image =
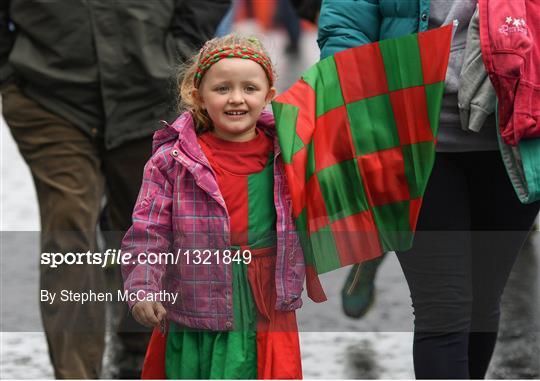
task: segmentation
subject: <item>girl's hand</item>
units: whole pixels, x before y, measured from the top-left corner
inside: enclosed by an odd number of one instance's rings
[[[137,322],[145,326],[150,327],[155,327],[159,325],[166,314],[166,310],[160,302],[145,301],[141,301],[136,303],[132,309],[132,313]]]

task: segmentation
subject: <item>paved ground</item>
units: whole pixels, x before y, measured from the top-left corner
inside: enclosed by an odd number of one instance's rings
[[[377,282],[377,300],[371,312],[362,321],[354,321],[342,316],[339,301],[339,291],[347,270],[341,270],[322,276],[330,300],[322,306],[308,302],[298,314],[301,332],[302,350],[305,379],[394,378],[413,378],[411,353],[412,337],[412,317],[408,290],[396,258],[391,254],[382,266]],[[1,211],[1,277],[0,378],[52,378],[52,370],[49,364],[45,340],[39,320],[37,292],[38,288],[37,263],[39,221],[36,199],[29,173],[2,120],[1,133],[1,184],[0,189]],[[540,378],[540,340],[539,336],[540,308],[540,234],[536,233],[520,255],[505,292],[500,337],[489,373],[491,378]],[[303,38],[301,59],[292,61],[280,53],[284,45],[282,36],[275,33],[265,40],[279,72],[278,88],[282,90],[298,77],[300,72],[318,59],[314,33]],[[110,375],[114,365],[110,363],[112,357],[106,353],[104,376]],[[245,25],[243,30],[253,30],[253,26]]]

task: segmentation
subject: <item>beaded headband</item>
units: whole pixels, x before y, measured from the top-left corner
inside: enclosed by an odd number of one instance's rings
[[[194,76],[194,87],[198,88],[202,79],[202,78],[212,65],[225,58],[239,58],[252,60],[260,65],[264,69],[271,87],[273,84],[274,79],[270,60],[262,51],[258,51],[250,48],[238,45],[230,45],[232,46],[221,47],[213,50],[207,53],[199,59],[197,71]],[[204,46],[201,50],[201,56],[204,50]]]

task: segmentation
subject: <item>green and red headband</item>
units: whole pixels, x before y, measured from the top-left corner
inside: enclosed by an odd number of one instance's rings
[[[229,46],[217,48],[203,55],[204,47],[201,51],[197,70],[194,76],[194,87],[198,88],[202,79],[202,78],[212,65],[226,58],[239,58],[252,60],[260,65],[264,70],[271,86],[273,85],[274,79],[271,62],[265,53],[246,47],[238,45]]]

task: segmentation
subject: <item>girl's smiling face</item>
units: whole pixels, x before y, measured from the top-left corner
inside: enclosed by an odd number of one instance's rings
[[[275,94],[275,89],[270,87],[268,79],[264,70],[259,64],[249,59],[233,58],[226,58],[212,65],[205,74],[195,95],[200,101],[202,106],[207,112],[213,124],[213,134],[225,140],[241,142],[254,138],[256,134],[256,123],[265,106],[271,101]]]

